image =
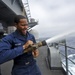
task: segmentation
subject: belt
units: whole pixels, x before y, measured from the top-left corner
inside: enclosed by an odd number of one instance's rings
[[[26,66],[34,64],[36,61],[34,60],[30,60],[32,61],[18,61],[14,62],[14,65],[21,65]]]

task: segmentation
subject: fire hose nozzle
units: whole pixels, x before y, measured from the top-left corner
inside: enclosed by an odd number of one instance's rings
[[[46,42],[44,41],[40,42],[37,43],[32,45],[30,45],[26,50],[25,48],[24,53],[35,50],[40,47],[43,46],[47,45],[46,44]]]

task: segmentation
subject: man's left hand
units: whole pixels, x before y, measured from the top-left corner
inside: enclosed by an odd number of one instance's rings
[[[35,50],[34,51],[33,49],[32,54],[34,57],[35,59],[39,54],[39,50],[37,49]]]

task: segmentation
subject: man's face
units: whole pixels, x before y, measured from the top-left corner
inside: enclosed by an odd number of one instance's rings
[[[20,19],[19,23],[16,25],[17,30],[21,32],[21,34],[25,35],[28,27],[28,24],[27,19]]]

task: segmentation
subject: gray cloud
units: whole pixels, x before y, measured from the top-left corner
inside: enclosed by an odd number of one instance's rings
[[[29,3],[31,12],[31,16],[36,19],[39,20],[39,25],[35,27],[34,27],[39,33],[40,37],[52,36],[55,35],[63,33],[61,32],[66,32],[68,30],[74,29],[75,27],[75,0],[29,0]],[[24,1],[26,0],[22,0]]]

